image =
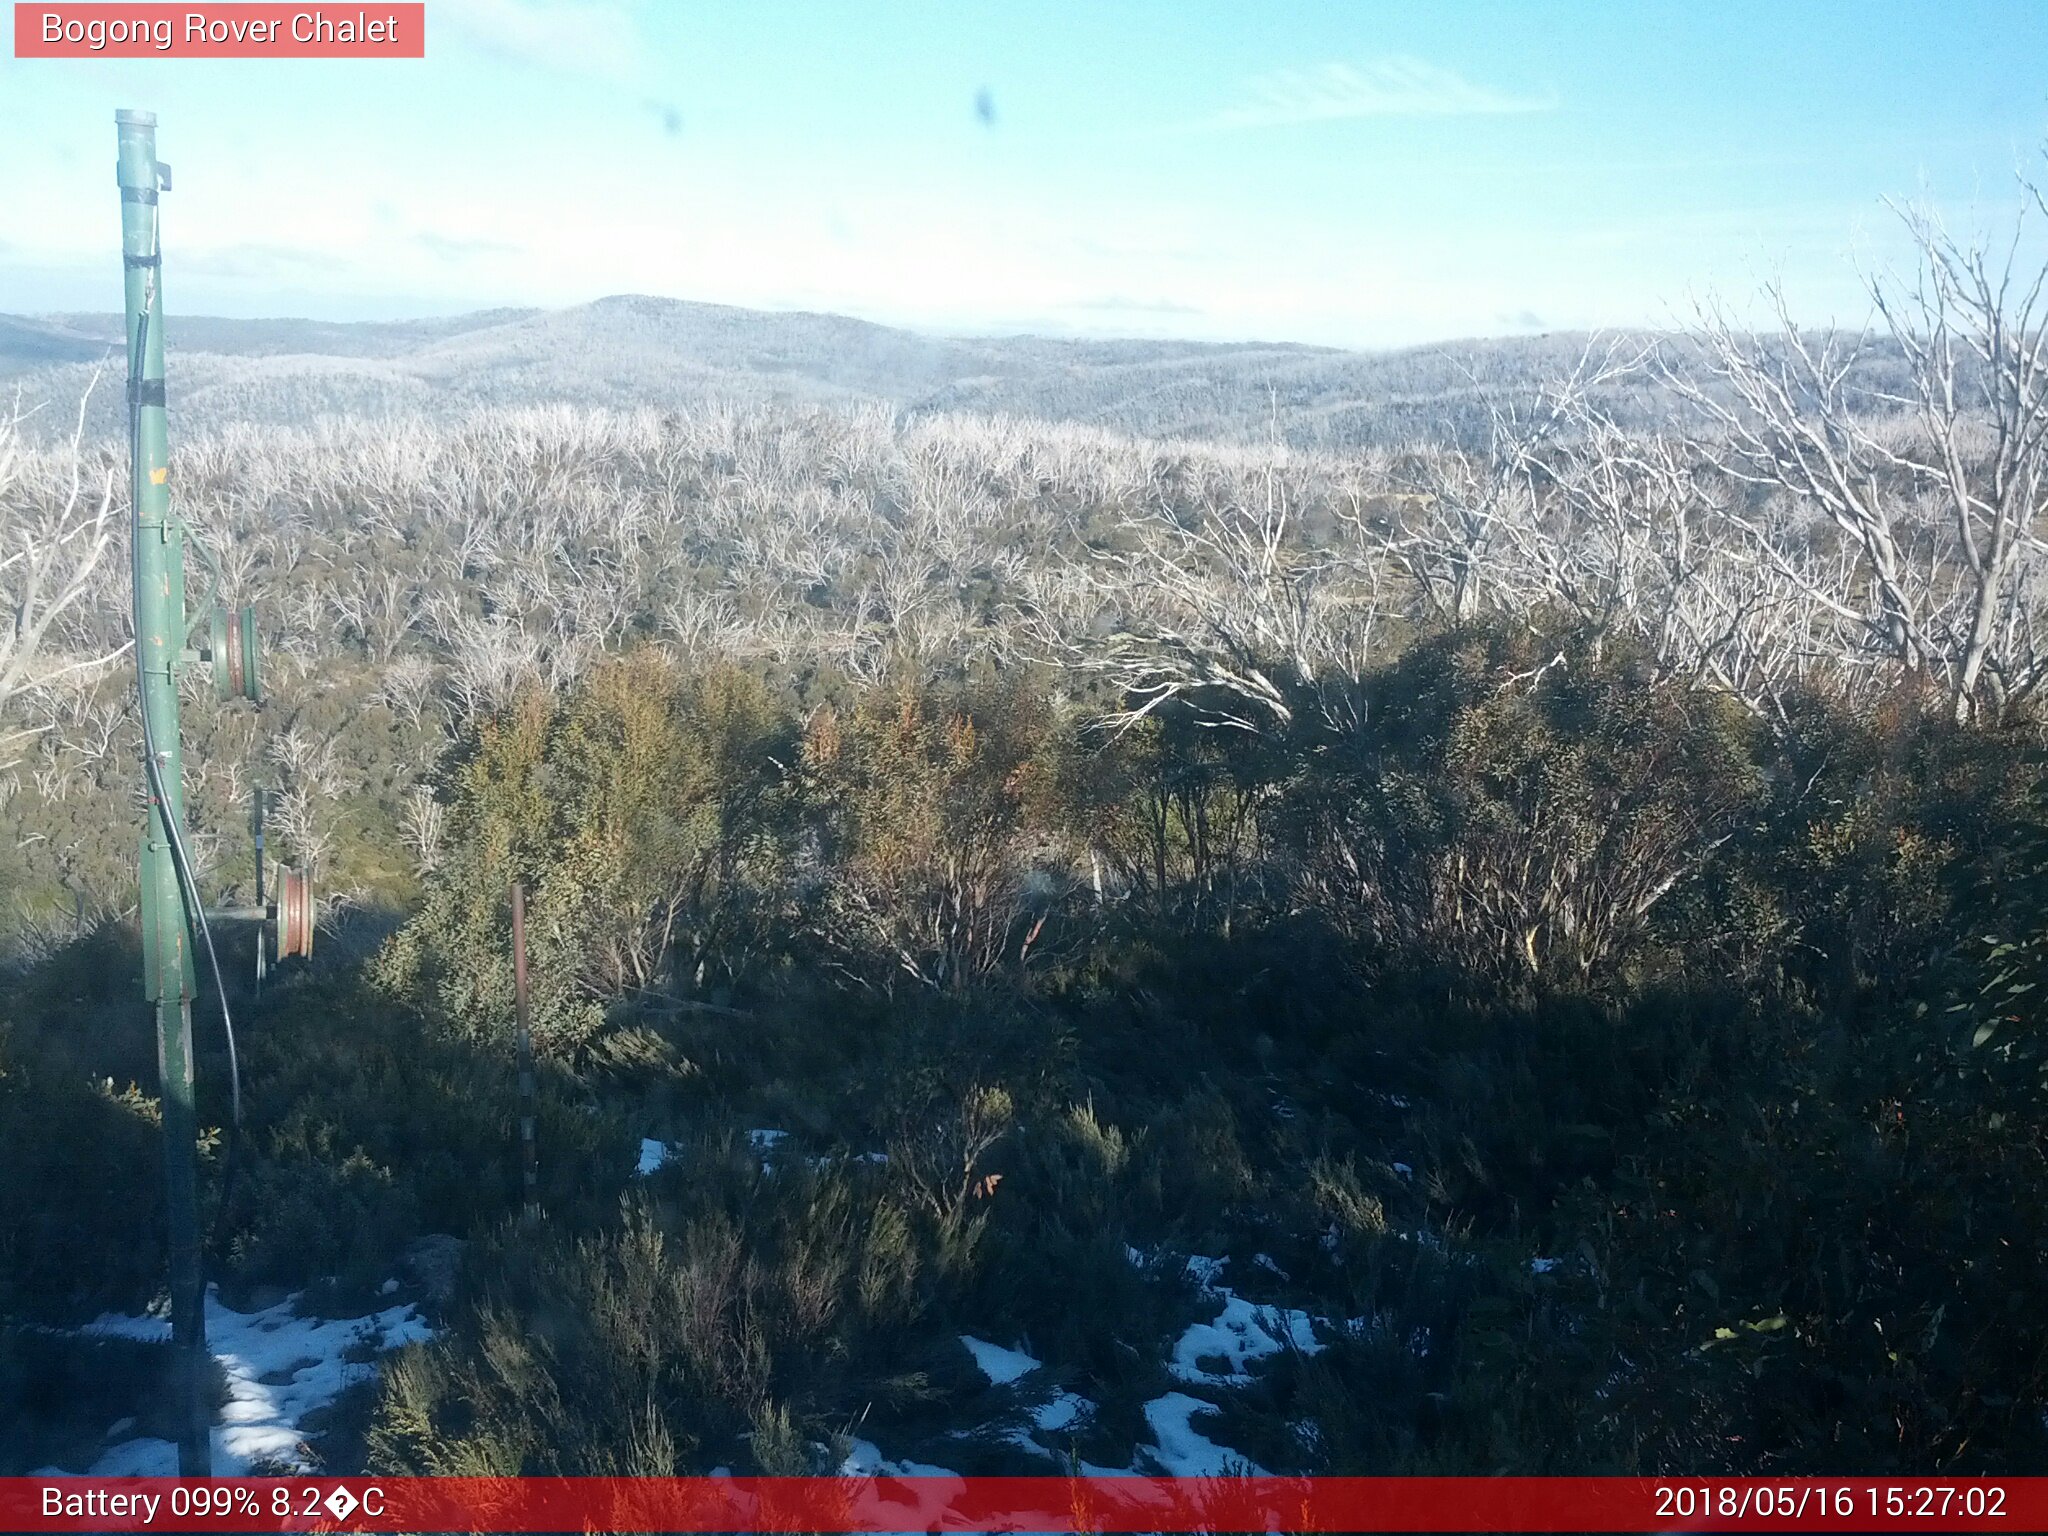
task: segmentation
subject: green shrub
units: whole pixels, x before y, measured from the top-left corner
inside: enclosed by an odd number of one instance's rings
[[[1723,844],[1754,814],[1762,787],[1755,722],[1726,696],[1656,680],[1647,659],[1615,641],[1595,651],[1569,634],[1503,624],[1449,632],[1419,643],[1366,683],[1357,726],[1336,732],[1315,714],[1298,749],[1304,769],[1291,784],[1279,824],[1298,863],[1299,898],[1392,966],[1459,970],[1495,985],[1573,984],[1610,970],[1648,935],[1657,906],[1682,882],[1700,877]]]
[[[428,879],[419,910],[379,957],[377,976],[393,996],[417,1000],[462,1033],[504,1045],[514,1025],[508,889],[515,879],[525,881],[534,1040],[541,1053],[571,1058],[594,1041],[612,1006],[654,992],[733,981],[763,944],[761,923],[780,913],[789,828],[781,766],[793,758],[793,724],[756,683],[726,668],[686,676],[651,652],[602,664],[564,706],[531,691],[497,719],[486,720],[452,776],[448,855]]]

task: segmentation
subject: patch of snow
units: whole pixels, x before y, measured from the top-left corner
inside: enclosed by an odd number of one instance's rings
[[[764,1175],[774,1173],[774,1157],[788,1137],[788,1132],[779,1129],[757,1128],[746,1131],[748,1146],[761,1158],[760,1169]]]
[[[1311,1319],[1306,1313],[1296,1310],[1284,1309],[1268,1315],[1278,1317],[1288,1331],[1288,1341],[1295,1350],[1304,1355],[1312,1355],[1324,1348],[1314,1333]]]
[[[1084,1416],[1093,1412],[1096,1406],[1090,1399],[1068,1391],[1060,1391],[1033,1411],[1033,1423],[1040,1432],[1056,1432],[1070,1428]]]
[[[1130,1463],[1119,1467],[1106,1467],[1091,1463],[1083,1459],[1075,1458],[1079,1474],[1084,1477],[1093,1478],[1140,1475],[1135,1456]]]
[[[1003,1438],[1016,1448],[1029,1454],[1051,1461],[1057,1461],[1061,1459],[1056,1453],[1039,1443],[1032,1433],[1020,1427],[1012,1427]]]
[[[1022,1428],[1012,1428],[1003,1438],[1009,1443],[1024,1451],[1060,1464],[1063,1469],[1071,1467],[1083,1477],[1101,1477],[1145,1475],[1150,1469],[1140,1467],[1136,1456],[1122,1466],[1110,1467],[1100,1466],[1073,1455],[1066,1449],[1056,1452],[1041,1444]],[[951,1431],[948,1438],[973,1439],[976,1431]]]
[[[841,1156],[833,1154],[813,1156],[806,1160],[813,1170],[822,1171],[843,1165],[884,1166],[890,1161],[886,1152],[871,1151]]]
[[[1215,1405],[1176,1391],[1146,1403],[1143,1411],[1156,1443],[1145,1452],[1157,1461],[1167,1475],[1182,1477],[1215,1477],[1233,1474],[1264,1475],[1261,1469],[1241,1455],[1212,1442],[1195,1429],[1192,1421],[1197,1414],[1214,1414]]]
[[[1258,1306],[1215,1282],[1227,1261],[1193,1255],[1186,1267],[1206,1295],[1222,1303],[1214,1321],[1191,1324],[1177,1340],[1168,1369],[1183,1381],[1212,1385],[1233,1385],[1242,1383],[1249,1362],[1279,1353],[1290,1345],[1304,1354],[1315,1354],[1322,1349],[1309,1314],[1295,1309]],[[1201,1366],[1201,1360],[1221,1357],[1229,1364],[1226,1371],[1210,1371]]]
[[[1251,1379],[1250,1365],[1291,1348],[1307,1356],[1325,1349],[1316,1325],[1356,1338],[1385,1325],[1372,1318],[1334,1322],[1297,1309],[1255,1304],[1218,1281],[1228,1261],[1196,1254],[1186,1260],[1185,1271],[1206,1297],[1220,1306],[1213,1320],[1190,1325],[1175,1342],[1167,1370],[1181,1381],[1212,1387],[1241,1386]],[[1250,1459],[1208,1439],[1193,1428],[1196,1415],[1215,1413],[1216,1405],[1181,1392],[1172,1392],[1146,1403],[1144,1412],[1156,1444],[1139,1447],[1134,1470],[1140,1461],[1174,1476],[1267,1475]],[[1040,1410],[1039,1429],[1056,1428],[1044,1418],[1094,1408],[1084,1400],[1069,1408],[1064,1393]],[[1294,1425],[1295,1435],[1311,1454],[1320,1447],[1320,1428],[1310,1420]],[[1252,1262],[1285,1280],[1286,1275],[1268,1254],[1257,1254]],[[1428,1353],[1428,1330],[1416,1329],[1409,1343],[1419,1355]],[[1012,1438],[1025,1448],[1044,1453],[1044,1447],[1020,1430]],[[1321,1241],[1334,1256],[1340,1240],[1334,1223]],[[1134,1265],[1146,1266],[1148,1256],[1126,1244],[1126,1255]],[[1117,1475],[1115,1470],[1082,1465],[1085,1476]],[[1224,1368],[1211,1371],[1201,1362],[1221,1360]]]
[[[877,1445],[870,1441],[854,1438],[851,1442],[851,1448],[837,1470],[838,1476],[958,1478],[960,1474],[943,1467],[906,1460],[892,1460],[884,1456]]]
[[[1411,1165],[1404,1162],[1396,1161],[1391,1164],[1392,1169],[1396,1175],[1405,1180],[1412,1180],[1414,1171]]]
[[[1006,1385],[1039,1368],[1041,1362],[1021,1351],[1007,1348],[972,1336],[960,1335],[960,1340],[973,1356],[977,1365],[993,1385]]]
[[[146,1477],[174,1477],[178,1475],[177,1448],[171,1441],[140,1437],[110,1447],[84,1475],[55,1467],[39,1468],[38,1476]],[[213,1443],[217,1463],[220,1447],[220,1428],[213,1429]],[[232,1475],[224,1472],[216,1465],[216,1475]]]
[[[1186,1261],[1186,1273],[1205,1289],[1212,1286],[1228,1262],[1226,1258],[1215,1258],[1192,1254]]]
[[[374,1368],[343,1358],[365,1347],[381,1352],[430,1337],[432,1330],[411,1305],[398,1306],[355,1319],[324,1319],[294,1315],[301,1292],[255,1313],[237,1312],[220,1303],[216,1287],[209,1287],[205,1305],[208,1348],[224,1369],[229,1396],[211,1433],[214,1476],[243,1476],[259,1461],[311,1470],[302,1448],[304,1419],[331,1404],[347,1386],[365,1378]],[[139,1438],[115,1444],[85,1473],[90,1476],[176,1476],[177,1448],[167,1440]],[[161,1315],[130,1316],[109,1313],[79,1331],[86,1336],[168,1342],[169,1320]],[[36,1475],[70,1475],[64,1469],[44,1468]]]
[[[760,1170],[765,1174],[772,1172],[774,1166],[769,1154],[776,1153],[790,1133],[778,1129],[758,1128],[745,1132],[749,1149],[761,1156]],[[642,1177],[650,1175],[662,1167],[679,1147],[681,1143],[666,1143],[654,1138],[642,1138],[636,1173]],[[812,1159],[813,1166],[821,1166],[828,1160]]]
[[[1529,1267],[1531,1274],[1540,1276],[1554,1272],[1560,1267],[1560,1261],[1554,1258],[1538,1257],[1530,1259]]]
[[[1226,1288],[1214,1288],[1211,1294],[1222,1301],[1222,1308],[1213,1322],[1191,1324],[1177,1340],[1168,1369],[1182,1381],[1212,1385],[1239,1385],[1247,1374],[1247,1363],[1280,1353],[1290,1344],[1304,1354],[1315,1354],[1324,1347],[1315,1335],[1310,1315],[1292,1308],[1261,1308]],[[1229,1363],[1224,1371],[1205,1370],[1200,1361],[1220,1357]]]
[[[1031,1410],[1032,1429],[1013,1425],[1004,1436],[1009,1443],[1026,1452],[1053,1461],[1061,1461],[1065,1453],[1053,1451],[1034,1437],[1039,1434],[1053,1434],[1072,1429],[1097,1408],[1094,1402],[1075,1393],[1060,1390]],[[955,1431],[955,1436],[965,1436],[973,1432]]]

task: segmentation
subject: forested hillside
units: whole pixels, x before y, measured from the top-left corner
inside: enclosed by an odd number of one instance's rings
[[[211,1264],[227,1299],[354,1315],[415,1298],[434,1324],[306,1431],[326,1464],[429,1473],[871,1469],[1453,1472],[2036,1470],[2048,1457],[2039,976],[2048,905],[2040,702],[2048,389],[2041,318],[1929,229],[1933,284],[1884,336],[1698,334],[1468,353],[1497,374],[1461,419],[1438,361],[1043,343],[934,343],[823,319],[779,333],[695,310],[690,387],[645,301],[335,339],[318,360],[251,331],[190,357],[170,483],[214,565],[191,588],[260,607],[267,694],[261,707],[186,701],[191,840],[209,891],[248,898],[250,791],[272,792],[272,847],[323,892],[316,950],[238,1004],[247,1123],[231,1136],[218,1010],[201,1005]],[[88,420],[0,438],[0,572],[16,622],[0,659],[7,960],[0,1009],[0,1317],[1,1470],[92,1463],[144,1389],[109,1368],[53,1422],[34,1394],[51,1326],[145,1305],[162,1283],[151,1043],[135,987],[136,747],[122,577],[122,451]],[[542,1216],[521,1222],[508,895],[529,891]],[[421,1281],[401,1258],[445,1234],[446,1284]]]
[[[166,327],[178,416],[189,432],[243,425],[302,427],[320,418],[457,420],[479,408],[554,404],[671,409],[740,402],[884,404],[911,414],[980,413],[1089,424],[1128,434],[1343,449],[1447,441],[1483,445],[1493,412],[1511,407],[1572,368],[1588,342],[1582,334],[1476,341],[1387,353],[1359,353],[1307,346],[925,335],[831,315],[771,313],[622,295],[564,311],[489,311],[437,320],[355,324],[171,316]],[[119,350],[120,316],[0,317],[0,375],[45,409],[29,426],[41,437],[61,431],[87,382]],[[1602,408],[1635,426],[1663,420],[1673,407],[1667,392],[1638,386],[1602,392]],[[109,391],[91,417],[98,433],[118,433],[120,412]]]

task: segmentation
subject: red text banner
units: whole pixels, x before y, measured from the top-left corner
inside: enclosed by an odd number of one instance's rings
[[[767,1531],[1290,1532],[2039,1531],[2048,1530],[2048,1479],[1810,1478],[1155,1478],[1135,1477],[935,1478],[415,1479],[395,1478],[199,1480],[59,1477],[0,1479],[0,1529],[15,1532],[313,1532],[666,1532]]]
[[[16,58],[424,58],[426,6],[422,3],[373,3],[365,5],[318,5],[267,3],[27,3],[14,3],[14,51]]]

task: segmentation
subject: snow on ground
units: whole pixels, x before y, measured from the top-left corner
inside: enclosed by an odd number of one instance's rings
[[[774,1171],[772,1158],[788,1135],[785,1130],[763,1128],[747,1130],[746,1135],[750,1149],[761,1157],[761,1171],[765,1174]],[[653,1138],[641,1138],[637,1175],[644,1177],[656,1172],[682,1144],[666,1142]]]
[[[1206,1298],[1221,1306],[1213,1321],[1192,1323],[1175,1342],[1168,1370],[1181,1381],[1215,1387],[1240,1386],[1251,1380],[1248,1365],[1291,1348],[1312,1355],[1324,1347],[1314,1331],[1317,1320],[1299,1309],[1257,1306],[1219,1283],[1228,1259],[1193,1254],[1185,1261],[1185,1271]],[[1216,1412],[1215,1405],[1181,1392],[1170,1392],[1145,1404],[1144,1413],[1155,1443],[1138,1448],[1140,1457],[1156,1461],[1170,1476],[1217,1476],[1234,1470],[1257,1475],[1261,1470],[1247,1458],[1209,1440],[1192,1427],[1196,1415]],[[1141,1268],[1150,1262],[1144,1253],[1127,1245],[1127,1257]],[[1226,1369],[1209,1370],[1202,1361],[1225,1361]],[[1261,1267],[1277,1272],[1279,1267],[1263,1255]],[[1057,1400],[1047,1410],[1058,1413]],[[1040,1421],[1041,1430],[1056,1427]]]
[[[954,1483],[954,1490],[938,1490],[947,1494],[963,1486],[959,1474],[943,1467],[911,1461],[896,1461],[885,1457],[873,1442],[854,1437],[849,1451],[837,1470],[837,1475],[843,1477],[912,1478],[946,1479]],[[901,1506],[906,1529],[887,1536],[918,1536],[918,1530],[926,1524],[927,1517],[919,1501],[905,1500]],[[877,1499],[889,1503],[884,1485],[876,1490]]]
[[[1055,1461],[1061,1457],[1037,1438],[1038,1434],[1055,1434],[1073,1429],[1097,1407],[1090,1399],[1063,1389],[1055,1389],[1049,1397],[1029,1409],[1030,1427],[1011,1426],[1004,1438],[1025,1452]],[[1042,1363],[1024,1351],[1001,1346],[964,1333],[960,1339],[993,1387],[1011,1386],[1041,1367]]]
[[[1228,1263],[1227,1259],[1190,1254],[1185,1263],[1186,1273],[1205,1289],[1212,1287]]]
[[[1176,1391],[1146,1403],[1143,1411],[1153,1434],[1155,1445],[1144,1449],[1168,1475],[1183,1477],[1215,1477],[1233,1474],[1264,1475],[1262,1469],[1239,1454],[1208,1440],[1192,1426],[1195,1415],[1216,1413],[1215,1405]]]
[[[206,1305],[207,1342],[227,1377],[229,1397],[212,1432],[212,1461],[215,1476],[245,1475],[260,1461],[306,1469],[301,1426],[309,1415],[331,1404],[347,1386],[367,1377],[374,1367],[347,1361],[347,1354],[392,1349],[430,1336],[431,1330],[411,1305],[398,1306],[355,1319],[324,1319],[294,1315],[298,1294],[262,1310],[244,1314],[221,1304],[215,1287],[209,1287]],[[176,1447],[168,1440],[141,1438],[113,1445],[86,1473],[93,1476],[176,1476]],[[167,1317],[108,1314],[81,1330],[84,1335],[161,1342],[171,1337]],[[65,1475],[67,1469],[45,1468],[37,1475]]]
[[[1305,1355],[1321,1351],[1310,1314],[1294,1309],[1257,1306],[1215,1282],[1227,1261],[1196,1256],[1188,1259],[1188,1272],[1198,1280],[1205,1295],[1221,1303],[1221,1309],[1213,1321],[1190,1324],[1175,1344],[1169,1371],[1183,1381],[1211,1385],[1237,1385],[1245,1381],[1248,1363],[1280,1353],[1290,1345]],[[1223,1370],[1206,1369],[1201,1362],[1220,1358],[1228,1363]]]
[[[845,1155],[829,1154],[809,1157],[806,1161],[812,1169],[821,1171],[844,1165],[885,1166],[889,1160],[887,1153],[878,1150]]]
[[[837,1475],[846,1476],[958,1478],[960,1474],[944,1467],[907,1460],[895,1461],[884,1456],[877,1445],[864,1439],[855,1438],[851,1442],[851,1448],[838,1469]]]
[[[788,1138],[788,1131],[772,1128],[750,1129],[745,1133],[749,1147],[760,1157],[760,1169],[763,1175],[774,1173],[775,1159],[780,1155],[781,1144]]]
[[[1084,1416],[1094,1411],[1095,1405],[1088,1397],[1062,1390],[1033,1410],[1033,1424],[1038,1431],[1050,1433],[1070,1429]]]
[[[1056,1390],[1049,1398],[1029,1409],[1030,1428],[1014,1424],[1002,1435],[1010,1444],[1032,1455],[1054,1461],[1064,1461],[1067,1452],[1051,1449],[1037,1437],[1041,1435],[1075,1431],[1096,1409],[1097,1405],[1090,1399],[1066,1390]],[[953,1431],[956,1437],[971,1438],[976,1431]],[[1088,1475],[1108,1475],[1108,1472],[1092,1472]]]
[[[749,1148],[761,1158],[760,1166],[763,1174],[773,1173],[790,1133],[777,1128],[753,1128],[745,1132]],[[636,1174],[645,1177],[657,1171],[682,1144],[664,1142],[655,1138],[641,1138]],[[806,1160],[813,1169],[825,1169],[843,1162],[868,1165],[885,1165],[888,1161],[887,1153],[870,1151],[844,1157],[816,1156]]]
[[[959,1336],[962,1343],[974,1357],[976,1364],[993,1385],[1006,1385],[1039,1368],[1041,1362],[1020,1350],[1011,1349],[965,1334]]]

